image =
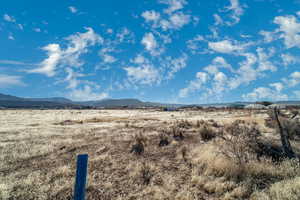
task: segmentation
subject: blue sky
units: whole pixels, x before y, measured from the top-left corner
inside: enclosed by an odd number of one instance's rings
[[[210,1],[188,0],[125,0],[105,1],[62,0],[46,1],[26,0],[2,0],[0,4],[0,92],[25,97],[48,97],[61,96],[76,100],[96,100],[106,98],[137,98],[141,100],[178,103],[207,103],[241,101],[278,100],[300,100],[300,0],[214,0]]]

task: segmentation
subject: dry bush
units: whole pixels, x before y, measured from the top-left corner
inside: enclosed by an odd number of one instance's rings
[[[130,126],[130,124],[128,120],[127,123],[126,121],[124,126],[126,127],[124,128],[129,128]]]
[[[300,139],[300,121],[294,117],[298,115],[298,111],[291,111],[291,112],[288,116],[288,114],[279,113],[280,119],[281,124],[284,129],[287,130],[289,139],[295,140],[296,139]],[[265,125],[270,128],[275,128],[277,131],[278,127],[278,126],[275,120],[274,112],[271,110],[270,109],[267,113],[269,117],[266,119],[265,120]]]
[[[195,126],[195,127],[199,128],[204,124],[205,124],[207,123],[203,120],[197,120]]]
[[[181,129],[174,128],[173,131],[173,138],[177,141],[183,140],[184,138],[184,131]]]
[[[262,192],[257,192],[252,195],[251,199],[256,200],[296,200],[300,199],[300,177],[298,177],[288,180],[284,180],[276,183],[272,185],[271,186],[270,188]]]
[[[191,150],[190,155],[193,165],[196,166],[201,173],[203,175],[219,177],[223,176],[229,178],[229,179],[238,177],[242,174],[243,174],[239,165],[238,165],[230,159],[223,154],[220,154],[220,147],[217,145],[213,143],[206,143],[202,145]]]
[[[179,154],[180,152],[181,158],[182,158],[184,162],[188,162],[188,148],[185,146],[183,146],[183,147],[179,149]]]
[[[219,128],[220,126],[215,120],[212,119],[208,120],[208,121],[212,127]]]
[[[170,143],[167,135],[163,133],[162,132],[159,136],[160,140],[159,141],[159,147],[161,147],[169,145],[169,143]]]
[[[276,128],[277,126],[277,122],[276,124],[274,112],[272,109],[269,109],[267,112],[268,117],[265,119],[265,126],[271,128]]]
[[[175,126],[177,126],[179,128],[188,129],[192,127],[193,125],[190,121],[186,120],[179,120],[181,121],[177,121]]]
[[[294,119],[298,114],[299,116],[299,111],[297,110],[292,110],[291,113],[292,114],[291,119]]]
[[[203,125],[200,129],[199,132],[200,136],[203,141],[209,141],[216,137],[216,132],[211,128],[207,125]]]
[[[149,165],[145,163],[142,163],[141,168],[140,166],[140,171],[139,171],[141,179],[143,183],[143,184],[148,185],[150,183],[151,179],[154,175],[154,173]]]
[[[253,190],[257,189],[261,190],[262,189],[267,188],[272,184],[278,181],[289,179],[300,175],[300,168],[299,164],[297,160],[292,160],[288,159],[280,163],[274,163],[270,160],[264,159],[259,162],[255,160],[251,160],[241,166],[235,162],[232,162],[232,159],[228,157],[218,153],[218,147],[213,143],[206,143],[200,147],[194,148],[192,150],[190,158],[192,159],[193,165],[197,169],[193,169],[200,172],[193,176],[193,180],[198,182],[200,181],[198,176],[201,176],[202,183],[203,176],[216,177],[212,179],[216,179],[218,177],[225,177],[228,181],[232,180],[238,184],[242,183],[247,185],[243,185],[248,189],[247,193],[250,194]],[[206,184],[206,180],[203,185]]]
[[[293,119],[289,120],[283,120],[283,123],[282,124],[284,128],[288,131],[289,135],[289,139],[293,140],[298,139],[300,139],[300,122],[296,120],[292,120]]]
[[[184,138],[184,132],[185,132],[184,128],[182,128],[176,125],[179,125],[177,124],[174,125],[169,128],[163,129],[162,128],[162,133],[166,135],[171,136],[177,141],[183,140]]]
[[[221,153],[242,167],[244,164],[248,162],[251,157],[255,152],[256,147],[257,149],[258,137],[259,135],[260,137],[260,132],[255,123],[248,123],[242,120],[236,120],[236,121],[226,127],[225,126],[225,131],[220,138],[222,138],[223,142],[221,146]]]
[[[300,175],[300,168],[298,160],[292,160],[288,159],[280,163],[274,163],[270,160],[264,159],[258,162],[254,159],[240,165],[236,162],[232,162],[232,158],[219,153],[218,146],[214,143],[207,143],[199,147],[193,148],[190,157],[194,166],[191,182],[209,193],[220,195],[220,199],[248,199],[251,194],[255,191],[260,191],[268,188],[273,184],[279,181],[291,179]],[[225,178],[224,180],[219,178]]]
[[[255,151],[257,160],[260,161],[261,159],[261,157],[268,158],[269,158],[273,161],[271,162],[278,162],[282,161],[285,157],[284,153],[282,149],[282,147],[277,144],[274,144],[269,141],[263,141],[261,140],[257,142],[257,145],[255,149],[254,149]]]
[[[138,155],[140,155],[144,153],[144,149],[146,144],[147,138],[140,132],[134,136],[134,142],[131,149],[130,153],[134,153]]]
[[[54,125],[72,125],[79,124],[83,124],[83,121],[81,120],[65,120],[61,122],[54,123]]]
[[[149,162],[147,163],[143,161],[143,162],[132,163],[131,162],[129,166],[127,166],[130,171],[129,172],[132,180],[135,181],[136,181],[137,184],[142,185],[146,185],[150,184],[151,181],[154,176],[155,167],[150,163]]]

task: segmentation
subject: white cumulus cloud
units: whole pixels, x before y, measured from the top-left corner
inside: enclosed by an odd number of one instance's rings
[[[160,4],[161,3],[168,5],[168,8],[163,11],[168,14],[172,14],[174,12],[183,8],[185,4],[186,4],[188,3],[184,0],[160,0]]]
[[[251,101],[266,100],[273,100],[271,101],[278,100],[287,100],[288,98],[289,97],[285,94],[282,94],[279,92],[275,90],[269,89],[271,88],[261,87],[257,87],[259,88],[255,88],[252,92],[242,95],[243,99],[247,101]]]
[[[80,56],[88,51],[87,48],[94,45],[98,43],[101,44],[103,41],[102,37],[95,33],[92,28],[86,28],[87,32],[83,33],[77,33],[66,38],[69,42],[66,49],[62,49],[59,44],[50,44],[42,48],[45,51],[47,51],[48,57],[40,63],[39,67],[28,71],[30,73],[39,73],[44,74],[50,77],[55,75],[58,66],[65,66],[78,67],[84,64],[83,62],[79,60]]]
[[[136,67],[125,67],[124,69],[127,73],[127,75],[130,81],[134,83],[140,83],[146,85],[152,85],[160,82],[161,81],[161,77],[159,71],[153,66],[149,64],[143,64]]]
[[[274,23],[279,25],[279,29],[276,31],[280,33],[280,37],[284,39],[284,43],[287,48],[297,47],[300,48],[300,24],[296,18],[295,16],[290,15],[288,16],[279,16],[275,17],[274,22]]]
[[[220,53],[224,53],[229,54],[234,52],[243,50],[244,48],[244,47],[240,45],[236,45],[234,44],[229,40],[222,40],[224,41],[214,42],[209,42],[208,44],[209,48],[215,51]]]
[[[271,83],[270,86],[276,88],[274,89],[278,92],[281,92],[284,88],[283,84],[279,82],[275,82],[277,83]]]
[[[184,98],[188,96],[192,93],[201,89],[204,85],[209,79],[209,77],[207,73],[203,72],[198,72],[196,75],[196,79],[190,81],[187,87],[180,90],[179,92],[179,96],[180,98]]]
[[[158,43],[155,38],[155,36],[151,33],[146,33],[142,39],[140,43],[144,45],[146,50],[150,52],[150,54],[154,56],[154,55],[158,55],[162,53],[163,49],[159,47]]]
[[[239,23],[240,19],[240,17],[244,14],[244,10],[241,5],[240,6],[239,0],[230,0],[230,6],[226,8],[232,11],[232,13],[231,17],[233,20],[233,22],[229,22],[226,24],[230,25],[233,25],[237,23]]]
[[[284,65],[284,66],[288,66],[292,64],[300,63],[300,58],[292,55],[288,53],[284,54],[281,54],[281,58]]]
[[[183,55],[177,58],[167,57],[165,62],[161,64],[164,64],[167,71],[166,79],[171,79],[173,78],[175,73],[176,73],[182,69],[186,67],[187,63],[188,56],[185,54],[183,54]]]
[[[173,30],[178,30],[192,21],[194,21],[196,24],[199,19],[197,17],[193,17],[189,14],[184,13],[182,10],[187,3],[185,0],[161,0],[160,3],[168,5],[168,8],[163,10],[163,12],[153,11],[155,10],[150,10],[144,11],[141,15],[145,20],[147,23],[151,24],[152,29],[156,29],[160,28],[164,31]]]
[[[142,13],[142,17],[144,17],[147,22],[157,22],[160,18],[160,13],[157,12],[153,10],[149,10],[151,11],[146,11]]]
[[[63,52],[60,47],[59,44],[50,44],[42,48],[45,51],[47,51],[48,57],[40,63],[40,67],[30,70],[27,72],[34,73],[39,73],[44,74],[50,77],[54,76],[55,74],[56,68],[61,59],[63,55]]]
[[[91,86],[87,85],[86,85],[82,88],[80,88],[74,89],[70,92],[66,96],[75,101],[94,101],[103,99],[108,97],[108,94],[104,92],[94,92]]]

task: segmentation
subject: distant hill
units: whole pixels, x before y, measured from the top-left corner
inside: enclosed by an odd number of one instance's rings
[[[52,98],[22,98],[14,96],[3,94],[0,93],[0,108],[46,108],[50,109],[59,108],[79,108],[83,106],[75,104],[72,101],[67,99],[58,97]]]
[[[184,105],[182,104],[168,104],[164,103],[148,102],[144,102],[140,100],[136,99],[124,98],[126,99],[105,99],[97,101],[75,102],[78,104],[83,105],[108,108],[111,107],[128,107],[132,108],[137,107],[179,107]]]
[[[22,98],[17,97],[9,95],[1,94],[0,92],[0,101],[15,101],[22,100]]]
[[[33,108],[31,109],[38,108],[56,109],[69,108],[79,108],[82,106],[71,104],[66,104],[54,102],[44,101],[30,101],[28,100],[14,101],[0,100],[0,107],[3,108]]]
[[[74,103],[69,99],[61,97],[53,97],[51,98],[25,98],[31,101],[45,101],[50,102],[65,103]]]
[[[279,104],[292,105],[300,105],[300,101],[278,101],[273,103]]]
[[[104,100],[94,101],[76,102],[77,104],[84,105],[99,107],[119,107],[126,106],[130,107],[135,106],[144,106],[147,104],[137,99],[102,99]]]
[[[105,99],[97,101],[73,101],[69,99],[61,97],[45,98],[24,98],[3,94],[0,93],[0,108],[44,108],[51,109],[58,108],[58,109],[67,108],[121,108],[119,107],[126,108],[130,108],[153,107],[171,107],[176,108],[184,106],[187,107],[199,106],[204,107],[223,107],[235,105],[237,104],[242,105],[248,105],[256,102],[240,102],[226,103],[204,104],[195,104],[191,105],[183,104],[173,104],[150,102],[144,102],[140,100],[131,98],[117,99]],[[272,103],[287,105],[300,105],[300,101],[280,101]]]
[[[130,108],[151,107],[160,107],[164,106],[173,107],[178,107],[182,104],[166,104],[150,102],[144,102],[137,99],[128,98],[120,99],[105,99],[97,101],[72,101],[66,98],[61,97],[45,98],[22,98],[10,95],[0,94],[0,107],[5,108],[89,108],[93,107],[96,108],[115,108],[126,107]]]

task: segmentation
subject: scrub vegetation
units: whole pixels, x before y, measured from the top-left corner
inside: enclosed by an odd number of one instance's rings
[[[106,200],[113,199],[152,199],[173,200],[220,199],[229,200],[238,199],[287,200],[300,199],[300,167],[298,157],[300,150],[299,117],[296,110],[282,110],[276,113],[282,129],[278,125],[273,110],[244,110],[240,109],[190,110],[167,112],[156,110],[147,109],[143,110],[1,110],[0,117],[1,122],[0,131],[0,200],[25,199],[29,200],[60,199],[72,199],[77,155],[83,153],[89,153],[87,200],[98,199]],[[283,146],[281,130],[286,137],[293,153],[291,157]]]

